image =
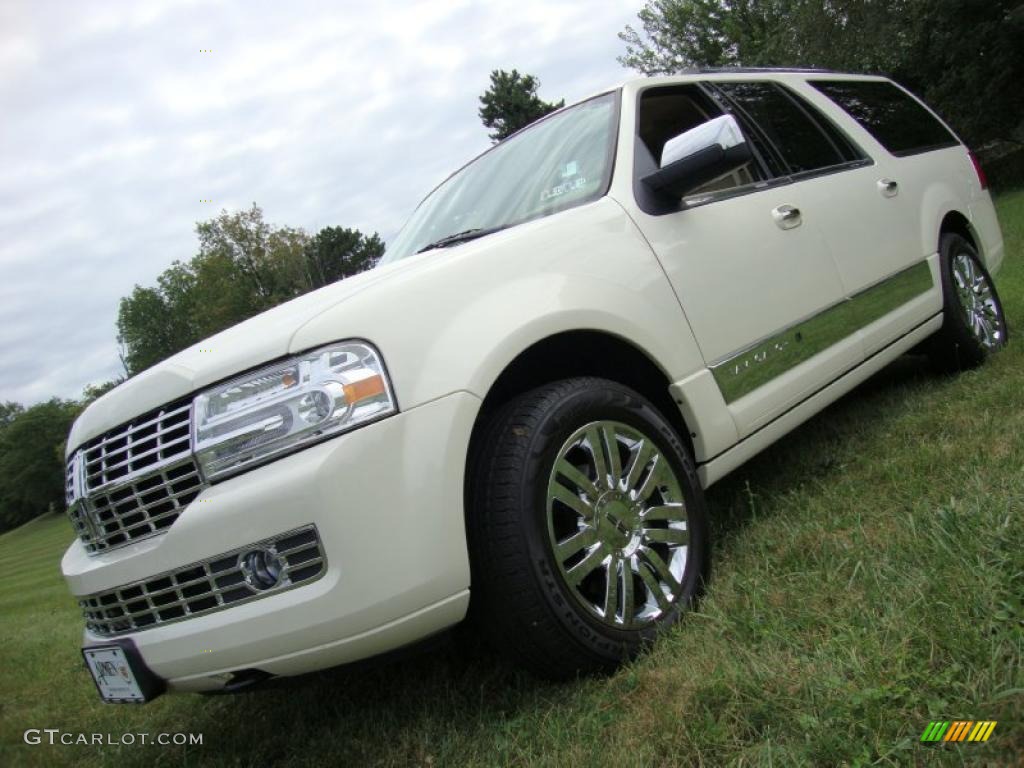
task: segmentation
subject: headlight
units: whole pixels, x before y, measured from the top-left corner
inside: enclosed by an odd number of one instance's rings
[[[288,452],[394,413],[397,409],[383,365],[377,351],[367,343],[350,341],[318,349],[240,377],[199,394],[194,401],[194,447],[205,476],[211,479]]]

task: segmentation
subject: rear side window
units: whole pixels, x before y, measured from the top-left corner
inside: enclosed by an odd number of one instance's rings
[[[789,174],[809,173],[863,159],[863,155],[843,134],[812,106],[787,90],[769,81],[748,82],[714,82],[713,88],[726,96],[722,106],[729,111],[737,110],[765,136],[769,145],[779,152]]]
[[[891,83],[882,81],[815,80],[810,83],[846,111],[893,155],[904,156],[958,145],[958,140],[936,118],[915,99]]]

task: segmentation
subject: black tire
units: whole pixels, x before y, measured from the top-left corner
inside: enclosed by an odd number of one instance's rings
[[[939,263],[944,301],[942,329],[929,340],[927,348],[930,361],[935,369],[945,372],[954,372],[978,367],[992,354],[1007,343],[1008,329],[1002,306],[994,283],[973,245],[961,235],[947,232],[941,236]],[[958,283],[957,265],[970,263],[982,288],[990,292],[991,300],[986,316],[994,332],[989,336],[972,326],[968,319],[972,304],[978,301],[978,291],[963,291]]]
[[[556,382],[518,396],[501,408],[490,421],[471,483],[467,528],[473,574],[471,617],[484,636],[505,657],[543,678],[560,679],[612,669],[634,656],[697,601],[708,575],[710,560],[705,502],[692,460],[674,429],[651,403],[627,387],[599,378],[577,378]],[[618,568],[614,602],[604,603],[615,607],[604,621],[586,609],[580,593],[574,593],[554,552],[553,515],[566,512],[548,496],[553,467],[567,443],[587,425],[597,422],[612,425],[610,434],[620,458],[622,484],[652,487],[638,478],[657,473],[639,468],[637,478],[626,477],[627,466],[644,445],[659,451],[674,475],[669,481],[651,480],[656,489],[647,501],[622,502],[608,497],[622,491],[612,489],[611,479],[600,491],[594,479],[594,537],[599,527],[634,542],[614,551],[610,543],[605,575],[605,588],[610,592],[611,568]],[[663,563],[682,561],[675,600],[666,599],[645,621],[627,629],[613,626],[621,603],[623,622],[638,615],[626,608],[626,593],[636,599],[638,583],[652,601],[656,595],[631,568],[638,563],[648,564],[651,550],[662,545],[645,539],[655,519],[641,518],[640,506],[658,503],[657,510],[681,509],[661,498],[671,490],[683,503],[688,543],[666,545]],[[612,516],[632,515],[633,534]],[[640,547],[635,562],[627,553],[630,545]],[[645,438],[631,444],[622,433]],[[601,452],[609,467],[613,467],[608,449]],[[645,467],[665,466],[659,457]],[[593,445],[583,436],[581,446]],[[647,576],[657,573],[651,564]],[[633,503],[630,513],[623,505]]]

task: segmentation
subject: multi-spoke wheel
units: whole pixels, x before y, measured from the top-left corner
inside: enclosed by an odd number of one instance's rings
[[[987,349],[994,350],[1004,343],[1005,335],[1005,322],[1000,305],[989,277],[984,271],[974,255],[966,251],[960,251],[954,257],[952,263],[952,274],[963,319],[965,323],[978,342]]]
[[[632,427],[613,421],[595,421],[580,428],[561,446],[550,476],[546,509],[549,535],[558,569],[582,606],[609,626],[632,629],[654,622],[674,607],[682,592],[688,545],[687,513],[679,479],[652,439]]]
[[[933,339],[929,350],[932,360],[941,370],[954,370],[977,366],[1006,343],[1008,330],[1003,310],[991,277],[983,265],[971,243],[959,235],[945,234],[940,242],[940,260],[945,304],[943,328]]]
[[[611,667],[632,656],[664,627],[673,624],[698,595],[709,566],[704,501],[691,460],[677,434],[658,410],[638,394],[611,381],[573,378],[522,395],[497,414],[485,439],[467,518],[473,569],[473,612],[495,645],[536,672],[554,678]]]

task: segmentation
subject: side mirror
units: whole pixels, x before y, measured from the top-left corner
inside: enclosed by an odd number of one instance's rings
[[[659,169],[642,178],[642,183],[656,193],[673,196],[677,200],[719,177],[737,170],[752,160],[752,153],[735,118],[730,115],[722,115],[685,132],[669,140],[664,146]]]

